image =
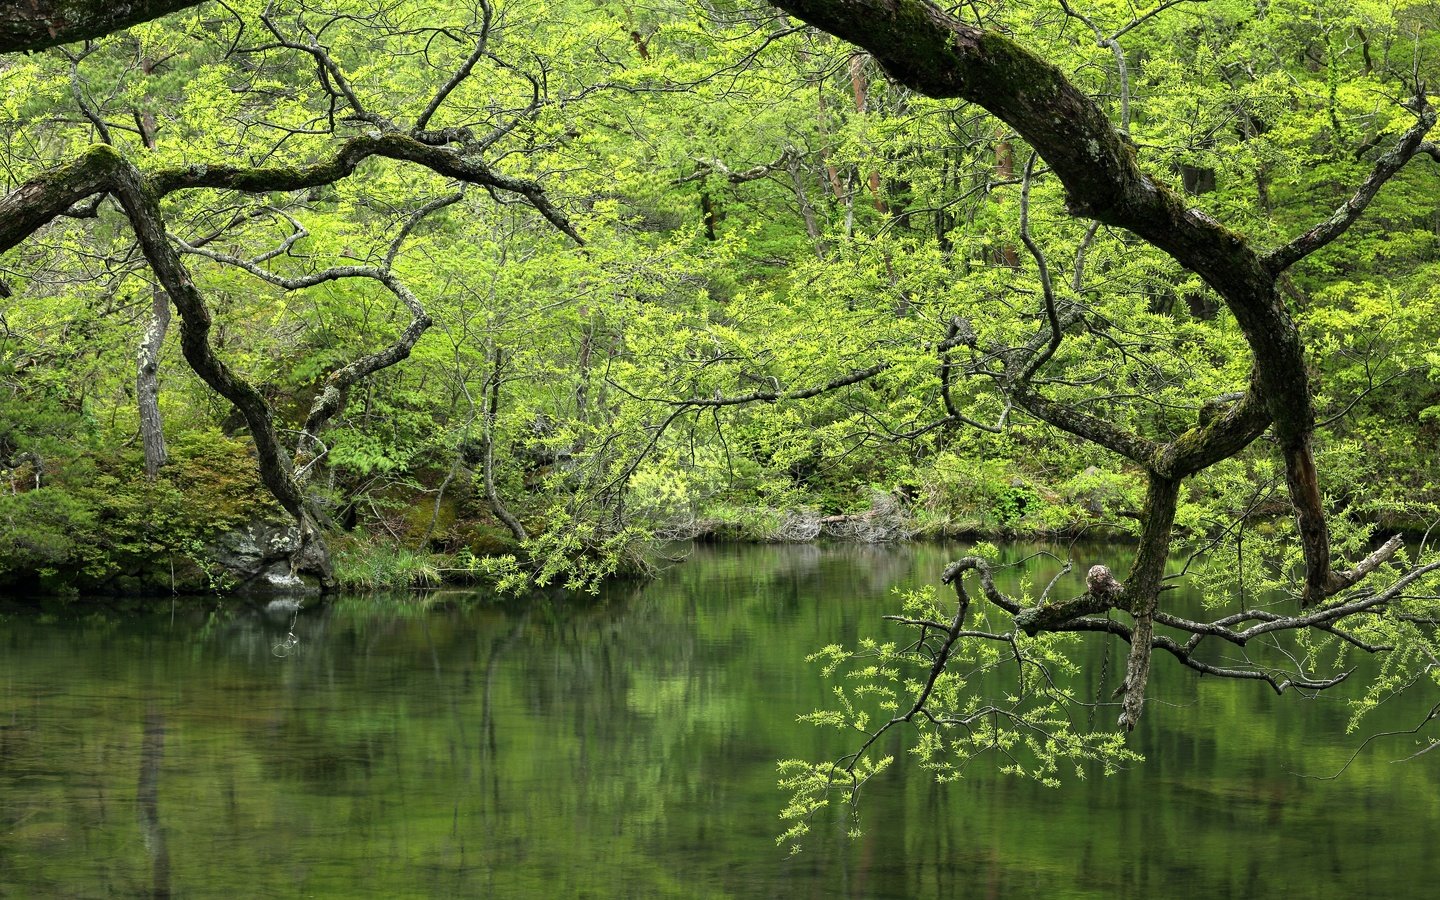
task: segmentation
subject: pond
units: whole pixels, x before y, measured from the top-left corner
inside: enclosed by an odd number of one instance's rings
[[[31,897],[1157,897],[1430,897],[1440,877],[1440,857],[1430,845],[1440,813],[1440,754],[1394,763],[1420,747],[1415,736],[1381,738],[1359,750],[1364,734],[1346,735],[1344,698],[1278,697],[1258,684],[1205,679],[1157,659],[1151,705],[1133,742],[1148,760],[1122,773],[1047,788],[972,765],[965,780],[943,788],[904,764],[870,783],[863,801],[863,835],[851,840],[843,814],[818,822],[803,852],[792,857],[774,841],[782,829],[776,760],[838,753],[848,744],[795,718],[825,702],[827,687],[805,655],[829,643],[887,634],[893,587],[931,583],[958,547],[703,547],[651,584],[617,586],[600,597],[504,604],[345,597],[298,615],[294,648],[273,652],[292,622],[238,602],[141,616],[87,613],[80,601],[48,616],[9,611],[0,628],[0,896]],[[1419,689],[1367,728],[1413,728],[1435,700]],[[902,758],[908,736],[897,728],[887,750]]]

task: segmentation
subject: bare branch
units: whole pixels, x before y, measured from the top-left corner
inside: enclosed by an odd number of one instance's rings
[[[486,57],[493,15],[492,6],[485,0],[480,0],[481,14],[481,28],[473,51],[445,84],[440,87],[415,122],[414,130],[418,132],[426,129],[430,120],[449,95],[469,76],[480,59]]]
[[[318,68],[322,85],[333,93],[338,92],[350,108],[355,119],[377,125],[389,125],[382,118],[367,111],[342,70],[324,46],[312,34],[308,43],[300,43],[286,35],[275,23],[272,17],[273,1],[260,16],[260,20],[275,38],[279,46],[305,53],[314,59]]]
[[[1038,154],[1032,153],[1026,163],[1020,198],[1020,232],[1022,241],[1036,262],[1044,301],[1044,308],[1049,331],[1048,342],[1037,356],[1033,357],[1023,365],[1018,376],[1020,380],[1027,381],[1054,356],[1063,339],[1063,329],[1058,315],[1052,282],[1046,257],[1032,237],[1029,227],[1029,202],[1034,166]]]
[[[963,583],[963,575],[967,572],[975,572],[979,578],[984,596],[994,605],[1012,614],[1020,613],[1021,607],[1018,602],[999,591],[994,584],[992,568],[986,559],[976,556],[968,556],[960,559],[950,564],[943,572],[941,578],[942,583],[953,586],[962,604],[968,605],[969,599],[964,590]]]
[[[1328,244],[1344,233],[1362,214],[1386,182],[1398,172],[1421,150],[1423,139],[1436,122],[1438,113],[1426,104],[1424,96],[1419,96],[1414,103],[1417,121],[1400,139],[1393,148],[1378,159],[1372,172],[1351,197],[1327,219],[1288,243],[1265,254],[1264,263],[1268,270],[1277,276],[1295,263]]]
[[[1404,544],[1403,536],[1397,534],[1358,563],[1352,569],[1342,572],[1332,572],[1330,583],[1327,587],[1328,593],[1332,595],[1353,586],[1389,560]]]
[[[366,377],[406,359],[432,322],[419,300],[392,271],[392,265],[404,241],[425,217],[462,199],[463,193],[457,192],[434,199],[421,206],[406,219],[396,237],[390,242],[382,266],[340,266],[293,278],[284,277],[265,269],[259,263],[279,255],[273,250],[249,260],[188,244],[176,238],[171,238],[184,251],[239,268],[262,280],[288,291],[299,290],[326,282],[349,278],[364,278],[380,282],[411,311],[411,321],[395,341],[375,352],[360,357],[330,373],[324,380],[312,403],[295,450],[297,464],[312,454],[319,434],[327,422],[341,411],[347,391]],[[307,233],[300,223],[287,215],[294,229],[281,246],[288,248]],[[308,464],[300,471],[309,471]]]
[[[791,162],[799,156],[798,151],[793,147],[787,147],[773,163],[759,165],[738,172],[728,168],[724,162],[716,158],[699,158],[695,159],[697,170],[689,175],[672,180],[671,184],[678,185],[704,179],[712,172],[718,173],[726,178],[731,184],[739,184],[760,179],[774,171],[788,167]]]

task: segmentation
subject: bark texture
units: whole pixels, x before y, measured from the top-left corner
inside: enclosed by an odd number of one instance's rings
[[[205,0],[15,0],[0,4],[0,53],[39,50],[58,45],[97,37],[183,9],[199,5]]]
[[[522,523],[511,513],[499,495],[494,476],[495,423],[498,413],[503,362],[503,355],[498,349],[494,356],[494,362],[486,386],[486,404],[482,425],[482,478],[485,497],[492,511],[518,541],[524,543],[530,539]]]
[[[152,272],[179,313],[181,351],[195,373],[243,415],[255,445],[259,472],[266,487],[300,527],[302,545],[293,562],[297,568],[315,573],[326,588],[333,582],[328,557],[314,522],[306,512],[303,494],[295,479],[289,457],[279,441],[268,402],[253,386],[233,372],[214,352],[209,339],[212,322],[209,310],[170,240],[152,182],[110,145],[96,145],[75,161],[26,183],[0,201],[0,251],[6,250],[78,201],[105,191],[120,201]]]
[[[160,354],[171,318],[169,297],[161,290],[155,290],[152,296],[152,311],[140,344],[137,367],[137,405],[146,476],[153,480],[169,458],[163,431],[163,422],[158,403],[159,387],[158,367]]]
[[[269,405],[254,387],[231,371],[209,346],[210,312],[185,269],[168,233],[159,206],[160,198],[177,191],[206,188],[256,193],[294,190],[325,185],[350,176],[363,161],[375,155],[416,163],[441,175],[521,197],[577,245],[584,242],[537,182],[496,172],[464,147],[433,146],[412,134],[386,128],[376,127],[339,145],[333,155],[304,166],[250,166],[194,164],[143,174],[110,145],[97,145],[70,162],[26,182],[0,199],[0,252],[6,251],[79,203],[109,193],[121,203],[153,272],[179,313],[182,354],[195,372],[244,416],[255,443],[258,469],[268,490],[299,525],[302,548],[295,558],[296,567],[316,573],[327,588],[333,579],[317,523],[306,507],[304,492],[291,459],[279,441]],[[309,456],[316,433],[341,409],[347,388],[374,371],[404,359],[432,321],[416,299],[389,270],[394,248],[383,267],[348,273],[378,278],[410,308],[413,320],[396,343],[339,369],[323,387],[305,423],[302,453]],[[459,199],[457,195],[428,204],[421,214]],[[334,269],[323,277],[340,277],[346,273]]]
[[[1070,212],[1132,231],[1203,277],[1228,304],[1254,353],[1256,381],[1292,478],[1287,480],[1305,542],[1309,584],[1322,586],[1328,582],[1329,545],[1310,446],[1315,417],[1299,334],[1277,290],[1275,272],[1245,239],[1198,209],[1189,208],[1183,196],[1139,169],[1134,146],[1094,100],[1074,86],[1058,68],[1007,38],[962,22],[925,0],[781,0],[776,5],[829,32],[864,47],[894,79],[930,97],[964,99],[982,107],[1013,128],[1049,165],[1065,187]],[[1113,439],[1101,444],[1133,458],[1137,447],[1117,448]]]
[[[1135,618],[1123,687],[1124,693],[1119,723],[1125,730],[1133,730],[1141,715],[1152,655],[1154,617],[1165,572],[1178,498],[1179,482],[1152,474],[1148,486],[1139,545],[1127,582],[1131,614]]]

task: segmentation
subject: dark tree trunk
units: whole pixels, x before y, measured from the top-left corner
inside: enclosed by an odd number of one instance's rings
[[[146,475],[152,482],[168,458],[158,400],[159,388],[159,359],[171,317],[169,296],[158,288],[153,291],[151,316],[144,332],[138,354],[137,375],[137,406]],[[156,122],[153,112],[147,108],[143,111],[135,110],[135,117],[145,148],[155,150]],[[147,58],[141,61],[141,69],[148,76],[154,74],[155,64],[153,60]]]
[[[301,533],[301,547],[293,561],[295,567],[316,573],[326,588],[333,582],[327,553],[313,519],[306,512],[303,494],[293,474],[289,458],[279,441],[268,402],[253,386],[235,374],[214,352],[210,344],[211,314],[168,238],[155,191],[138,169],[108,145],[98,145],[74,162],[32,180],[0,200],[0,249],[6,249],[80,200],[105,190],[114,195],[124,208],[145,257],[160,284],[175,305],[181,319],[180,342],[183,355],[196,374],[237,409],[245,419],[255,445],[258,469],[268,490],[295,521]]]
[[[1003,137],[994,144],[994,174],[996,181],[1011,181],[1014,177],[1014,145]],[[994,263],[1012,269],[1018,268],[1020,264],[1018,251],[1014,245],[1003,244],[995,250]],[[998,204],[1002,202],[1002,194],[992,191],[990,198],[992,202]]]
[[[1124,694],[1119,724],[1127,730],[1133,730],[1141,715],[1152,653],[1153,621],[1165,572],[1178,498],[1179,481],[1152,474],[1149,479],[1139,546],[1125,585],[1125,593],[1134,622],[1123,690]]]
[[[1264,253],[1189,202],[1188,198],[1140,169],[1134,144],[1093,99],[1076,88],[1059,69],[1001,34],[970,25],[927,0],[776,0],[776,5],[808,23],[862,47],[897,81],[932,98],[959,98],[979,105],[1011,128],[1041,156],[1064,187],[1070,213],[1130,231],[1204,278],[1232,313],[1249,345],[1253,366],[1250,386],[1240,399],[1168,443],[1158,443],[1040,394],[1031,379],[1058,349],[1065,328],[1076,323],[1074,310],[1058,308],[1047,282],[1042,252],[1024,237],[1045,282],[1048,321],[1025,346],[1009,351],[999,385],[1013,403],[1042,420],[1140,464],[1150,476],[1140,547],[1124,595],[1135,617],[1120,725],[1130,730],[1141,714],[1154,637],[1153,622],[1172,531],[1179,486],[1184,478],[1239,452],[1271,426],[1284,464],[1306,566],[1301,606],[1313,605],[1345,587],[1346,576],[1332,574],[1328,531],[1311,446],[1315,415],[1301,338],[1279,292],[1278,281],[1290,266],[1346,231],[1386,181],[1427,145],[1422,143],[1438,117],[1421,96],[1411,104],[1418,120],[1378,162],[1368,178],[1330,218],[1279,248]],[[1003,136],[996,149],[996,174],[1014,170]],[[1185,185],[1197,194],[1209,187],[1209,179],[1198,172]]]
[[[433,322],[414,296],[393,274],[387,270],[378,273],[378,279],[403,300],[412,313],[411,322],[395,342],[374,353],[365,355],[333,371],[326,377],[313,401],[297,443],[294,461],[295,466],[305,466],[315,454],[319,436],[328,423],[343,410],[351,388],[370,375],[399,363],[408,358],[414,347]]]
[[[1216,190],[1216,173],[1214,169],[1181,164],[1182,186],[1186,193],[1196,197]]]
[[[1287,480],[1300,529],[1307,567],[1306,603],[1322,598],[1329,579],[1329,543],[1310,446],[1315,416],[1299,333],[1276,289],[1276,275],[1307,250],[1297,245],[1289,255],[1263,257],[1242,237],[1199,210],[1189,207],[1184,196],[1140,170],[1133,145],[1094,100],[1075,87],[1059,69],[1002,35],[968,25],[925,0],[778,0],[777,6],[822,29],[865,48],[894,79],[930,97],[966,99],[979,105],[1010,126],[1040,154],[1064,185],[1071,213],[1128,229],[1200,275],[1216,290],[1234,315],[1252,350],[1260,394],[1270,415],[1289,476]]]
[[[494,460],[495,426],[500,398],[500,388],[502,379],[503,353],[497,349],[494,355],[494,361],[486,387],[485,411],[482,417],[482,478],[484,493],[490,509],[520,543],[528,541],[528,535],[522,523],[512,514],[499,496],[494,476]]]

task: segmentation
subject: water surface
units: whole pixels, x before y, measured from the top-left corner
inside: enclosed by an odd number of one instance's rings
[[[842,753],[837,737],[795,720],[824,701],[826,687],[804,655],[826,644],[887,635],[892,587],[932,582],[955,548],[703,548],[654,584],[615,587],[600,598],[505,604],[345,598],[297,617],[293,652],[272,653],[292,622],[231,601],[220,608],[140,616],[86,613],[83,600],[48,616],[10,612],[0,623],[0,897],[1158,897],[1431,897],[1440,874],[1434,839],[1440,801],[1439,754],[1394,764],[1418,748],[1415,737],[1377,739],[1332,779],[1364,737],[1346,734],[1343,697],[1276,697],[1261,685],[1202,678],[1157,659],[1152,703],[1134,743],[1149,759],[1130,771],[1049,789],[972,766],[963,782],[942,788],[905,766],[871,783],[863,805],[864,836],[848,840],[845,816],[819,821],[802,855],[780,849],[776,759]],[[1418,693],[1369,725],[1372,730],[1413,727],[1436,698]],[[1095,643],[1082,691],[1101,696]],[[902,757],[909,737],[897,729],[886,750]]]

